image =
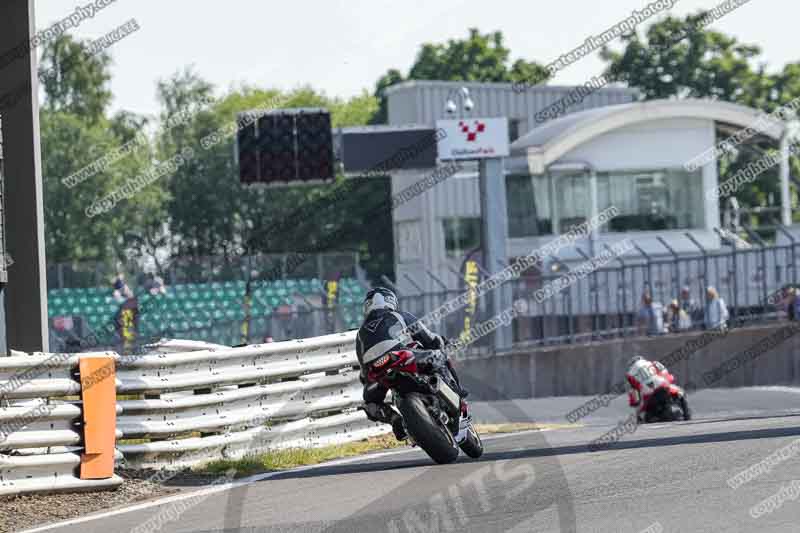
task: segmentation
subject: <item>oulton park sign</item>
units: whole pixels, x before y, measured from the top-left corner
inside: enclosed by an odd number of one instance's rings
[[[505,116],[501,118],[468,118],[453,120],[438,120],[436,124],[437,130],[443,130],[445,134],[439,139],[437,147],[439,160],[468,159],[479,159],[505,157],[510,154],[508,128],[508,120]]]

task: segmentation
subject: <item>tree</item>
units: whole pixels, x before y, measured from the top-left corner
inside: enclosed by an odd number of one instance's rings
[[[646,99],[677,97],[708,97],[715,96],[723,100],[734,101],[750,98],[748,89],[757,86],[758,73],[752,69],[752,61],[762,52],[758,46],[742,44],[734,38],[712,30],[703,29],[699,25],[706,13],[702,12],[681,19],[670,17],[648,26],[643,41],[635,31],[620,38],[624,46],[623,52],[615,52],[606,46],[601,51],[601,57],[610,62],[606,73],[616,80],[640,89]]]
[[[85,43],[64,35],[44,46],[40,76],[44,87],[45,97],[41,112],[41,132],[43,161],[45,235],[48,261],[56,262],[91,260],[107,261],[129,257],[126,234],[145,232],[163,218],[164,191],[157,183],[137,192],[134,198],[120,202],[109,212],[90,218],[85,211],[97,200],[120,188],[128,180],[140,174],[150,166],[152,151],[148,143],[77,184],[67,184],[65,179],[133,138],[145,123],[145,118],[124,111],[111,119],[105,118],[112,94],[108,88],[110,57],[104,53],[89,56],[82,51]]]
[[[102,119],[112,98],[112,94],[107,85],[111,78],[109,70],[111,58],[107,52],[101,52],[90,56],[85,53],[83,45],[89,42],[79,42],[67,34],[63,34],[44,46],[40,68],[40,76],[45,96],[45,109],[80,116],[88,124],[96,124]]]
[[[344,178],[338,175],[334,184],[273,187],[247,186],[239,182],[238,171],[233,157],[235,134],[224,136],[219,143],[204,149],[201,140],[224,129],[233,122],[239,112],[269,108],[321,107],[330,109],[333,127],[365,124],[378,108],[376,99],[366,93],[348,100],[328,97],[306,86],[287,93],[246,87],[233,91],[209,105],[204,104],[214,89],[188,69],[159,84],[159,98],[162,104],[161,122],[165,123],[185,109],[191,109],[190,119],[184,124],[164,130],[158,137],[159,157],[165,159],[189,146],[195,147],[195,157],[169,178],[169,221],[177,255],[197,258],[210,255],[222,256],[233,263],[242,255],[314,251],[366,250],[365,255],[381,263],[378,268],[386,268],[386,253],[391,260],[392,241],[378,243],[365,236],[361,214],[376,198],[387,200],[388,192],[381,180],[363,180],[343,205],[332,205],[324,200]],[[312,216],[275,232],[275,227],[295,210],[308,204],[319,205]],[[391,236],[391,214],[387,211],[370,227],[381,228]],[[346,238],[329,239],[329,235],[342,235]]]
[[[385,95],[384,91],[389,87],[404,81],[403,75],[397,69],[390,69],[377,81],[374,93],[379,102],[379,106],[378,110],[371,118],[369,124],[383,124],[388,123],[388,100]]]
[[[421,46],[414,63],[405,77],[396,69],[391,69],[377,81],[374,95],[380,99],[380,110],[373,119],[374,123],[387,122],[386,102],[384,92],[387,87],[405,80],[436,80],[486,82],[509,82],[547,78],[546,70],[538,63],[518,59],[509,67],[510,50],[504,45],[502,32],[498,31],[483,34],[476,28],[470,28],[467,39],[449,39],[446,44],[425,43]]]

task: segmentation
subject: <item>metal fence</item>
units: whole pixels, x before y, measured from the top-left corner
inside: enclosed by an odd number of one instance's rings
[[[524,301],[526,310],[513,320],[514,344],[539,345],[585,342],[602,339],[640,335],[644,333],[637,323],[637,316],[641,308],[643,294],[648,291],[654,302],[662,304],[665,311],[672,300],[681,301],[680,294],[683,287],[688,287],[693,310],[690,329],[702,329],[707,300],[706,287],[715,287],[729,311],[729,327],[784,318],[787,311],[783,290],[798,283],[798,244],[785,228],[779,228],[790,244],[770,246],[753,235],[756,244],[746,249],[728,247],[714,251],[706,250],[689,232],[684,236],[698,248],[695,254],[676,254],[663,239],[664,253],[659,255],[648,254],[634,243],[636,252],[621,257],[575,282],[550,298],[540,302],[536,300],[535,293],[567,274],[580,264],[576,262],[566,263],[552,257],[549,269],[530,269],[518,279],[510,282],[514,301]],[[403,307],[422,316],[448,300],[461,295],[463,291],[400,295]],[[490,319],[485,295],[478,302],[473,315],[467,320],[468,311],[463,309],[444,320],[441,331],[455,338],[470,324]],[[579,256],[591,259],[583,250],[575,249]],[[487,339],[481,339],[476,346],[487,345]]]
[[[533,268],[510,283],[513,300],[527,302],[527,310],[513,321],[513,338],[515,343],[550,344],[571,343],[642,334],[636,322],[645,290],[666,309],[672,300],[680,300],[681,289],[687,286],[692,304],[691,329],[702,329],[707,286],[715,286],[730,312],[729,327],[755,322],[773,320],[787,314],[780,298],[774,298],[775,292],[798,282],[798,244],[787,230],[779,228],[789,244],[769,245],[752,235],[756,244],[746,249],[728,247],[713,251],[706,250],[689,232],[684,236],[698,248],[695,254],[676,254],[663,239],[664,253],[657,255],[649,254],[640,248],[591,273],[555,295],[541,302],[535,301],[534,294],[576,267],[578,263],[565,264],[554,257],[546,270]],[[265,317],[249,312],[234,320],[218,320],[197,328],[189,318],[162,322],[157,331],[139,332],[137,344],[148,343],[163,337],[183,338],[229,345],[263,342],[267,336],[277,340],[324,335],[358,327],[361,318],[360,303],[351,295],[346,303],[322,293],[312,300],[299,295],[293,305],[281,307]],[[443,322],[434,327],[450,338],[457,337],[474,325],[490,318],[486,297],[477,299],[473,308],[464,308],[444,318]],[[414,294],[399,293],[401,308],[422,317],[447,301],[460,296],[465,288],[446,291]],[[481,351],[490,345],[490,338],[481,338],[470,349]],[[121,342],[103,347],[127,353],[132,350]],[[72,334],[82,335],[79,323]],[[578,254],[589,260],[588,254],[578,249]],[[55,347],[67,348],[54,338]]]
[[[290,269],[287,265],[294,253],[216,256],[146,257],[117,264],[105,261],[83,261],[67,263],[54,263],[47,266],[48,289],[103,287],[109,287],[117,274],[125,274],[131,285],[143,285],[146,281],[146,271],[160,275],[168,285],[184,283],[257,279],[259,274],[274,272],[291,272],[291,278],[337,279],[341,277],[355,277],[360,264],[359,252],[331,252],[325,253],[309,254],[306,260]]]

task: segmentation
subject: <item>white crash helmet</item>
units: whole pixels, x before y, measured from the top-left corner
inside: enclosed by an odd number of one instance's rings
[[[646,359],[643,356],[639,355],[635,355],[629,360],[627,364],[627,368],[631,368],[636,362]]]
[[[386,309],[390,311],[394,311],[397,310],[398,306],[397,298],[394,292],[389,289],[382,287],[378,287],[371,289],[366,295],[363,304],[363,311],[365,319],[371,312],[380,309]]]

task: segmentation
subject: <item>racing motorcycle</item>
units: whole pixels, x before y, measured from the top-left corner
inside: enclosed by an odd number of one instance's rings
[[[685,391],[680,387],[671,383],[670,385],[661,387],[654,391],[652,395],[648,400],[644,416],[644,423],[659,422],[668,422],[691,419],[691,413],[686,396]]]
[[[413,349],[417,346],[412,344],[408,349],[390,351],[370,363],[367,378],[372,382],[379,382],[391,391],[392,402],[402,416],[404,428],[412,445],[418,445],[438,464],[454,463],[459,454],[459,448],[470,457],[479,458],[483,452],[483,444],[467,412],[467,405],[457,392],[450,373],[446,366],[444,355],[437,351]]]

